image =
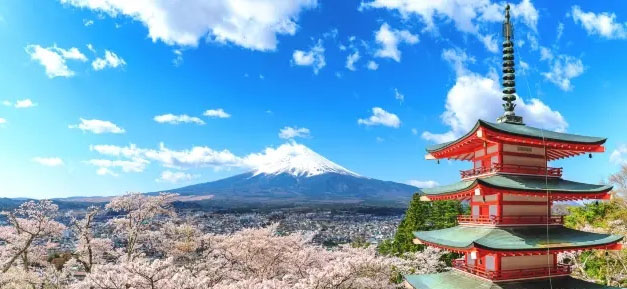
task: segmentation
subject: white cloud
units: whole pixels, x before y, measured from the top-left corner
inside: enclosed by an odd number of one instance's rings
[[[622,144],[613,150],[610,156],[610,162],[611,162],[618,165],[627,164],[627,144]]]
[[[67,65],[66,60],[76,60],[84,62],[87,61],[86,56],[80,52],[77,48],[73,47],[69,49],[63,49],[56,46],[45,48],[39,45],[27,45],[24,50],[30,55],[31,59],[39,62],[45,68],[46,74],[49,78],[60,77],[71,77],[75,74]]]
[[[197,46],[200,40],[206,39],[222,43],[232,43],[249,49],[265,51],[275,49],[278,42],[277,35],[294,35],[298,27],[297,23],[298,17],[303,10],[315,8],[317,4],[317,0],[288,0],[284,1],[264,0],[214,0],[210,1],[200,0],[175,1],[165,0],[120,1],[115,0],[60,0],[61,3],[94,10],[98,13],[104,12],[112,17],[120,15],[129,17],[144,24],[148,29],[148,36],[154,41],[160,40],[169,45],[186,46]]]
[[[559,22],[557,27],[557,31],[556,42],[558,42],[561,38],[563,34],[564,30],[564,24],[561,22]]]
[[[460,49],[445,49],[442,53],[441,57],[451,65],[458,76],[459,75],[468,74],[469,72],[467,68],[468,63],[475,63],[475,58],[466,54],[466,52]]]
[[[521,60],[519,60],[519,66],[522,70],[523,72],[529,69],[529,65],[528,63]]]
[[[528,40],[532,51],[535,51],[539,49],[539,43],[537,39],[533,34],[529,33],[527,33],[527,40]]]
[[[180,170],[202,168],[208,167],[216,170],[233,168],[240,169],[253,169],[259,171],[266,171],[275,169],[277,165],[281,166],[285,164],[282,160],[286,157],[297,159],[296,163],[302,165],[305,170],[316,164],[320,161],[316,154],[303,145],[297,143],[292,140],[276,148],[269,147],[259,153],[252,153],[242,156],[236,156],[227,149],[220,151],[204,146],[196,146],[189,149],[177,150],[171,150],[161,142],[158,149],[140,148],[133,144],[126,146],[104,145],[91,145],[89,150],[114,159],[101,159],[95,158],[85,162],[99,168],[97,173],[103,175],[116,175],[122,172],[143,172],[147,166],[153,162],[167,168]],[[170,177],[176,177],[175,172]],[[337,166],[331,162],[330,166]]]
[[[394,90],[395,95],[395,99],[401,101],[399,102],[403,102],[404,100],[404,96],[405,98],[404,94],[400,93],[396,87]]]
[[[426,140],[431,141],[435,143],[443,143],[455,140],[456,139],[463,134],[459,133],[456,133],[452,131],[449,131],[445,133],[432,133],[428,131],[424,131],[421,135],[422,138]]]
[[[131,172],[137,172],[135,173],[143,172],[149,163],[147,160],[139,158],[134,158],[130,160],[119,160],[97,159],[92,159],[86,162],[99,168],[96,174],[103,175],[110,174],[114,175],[111,169],[116,168],[121,170],[126,173]],[[106,170],[101,170],[104,168]]]
[[[122,67],[126,65],[126,64],[125,60],[120,57],[116,54],[115,53],[108,50],[105,50],[105,54],[104,58],[97,58],[92,62],[92,66],[94,70],[98,71],[108,67],[113,68]]]
[[[367,68],[370,70],[377,70],[379,67],[379,65],[375,62],[371,60],[370,60],[367,65]]]
[[[177,183],[183,181],[187,181],[191,180],[196,176],[187,173],[181,172],[174,172],[167,170],[163,171],[158,179],[155,180],[158,182],[162,182]]]
[[[604,12],[597,14],[590,12],[583,12],[579,6],[573,6],[571,13],[574,22],[582,25],[589,35],[598,35],[604,38],[611,39],[627,39],[627,23],[622,23],[616,22],[616,14]]]
[[[204,167],[211,166],[215,167],[230,166],[237,166],[239,163],[239,158],[227,150],[217,151],[205,146],[196,146],[188,150],[177,151],[166,148],[164,144],[160,144],[159,150],[147,150],[143,155],[149,159],[160,162],[165,167],[179,168],[198,167]]]
[[[499,51],[497,42],[494,34],[488,34],[484,35],[478,35],[479,40],[482,42],[487,50],[493,53],[495,53]]]
[[[540,60],[551,60],[555,57],[554,56],[552,52],[549,48],[545,47],[541,46],[543,47],[540,47],[540,53],[541,57]]]
[[[107,175],[108,175],[116,177],[120,175],[116,173],[109,169],[110,168],[104,167],[99,167],[96,172],[97,174],[102,176]]]
[[[96,119],[86,119],[80,118],[81,123],[76,125],[68,125],[72,129],[77,128],[83,131],[88,131],[97,134],[107,133],[111,133],[118,134],[126,132],[124,129],[109,121],[100,120]]]
[[[431,180],[424,181],[416,180],[410,180],[406,182],[408,183],[407,184],[420,188],[432,188],[438,186],[439,184],[438,182]]]
[[[356,69],[354,65],[360,58],[360,56],[359,51],[355,51],[354,53],[348,55],[346,60],[346,64],[345,67],[350,70],[353,71],[357,70]]]
[[[388,112],[379,107],[373,107],[372,109],[373,115],[366,119],[358,119],[358,124],[363,124],[367,126],[380,125],[397,128],[399,127],[401,122],[397,115]]]
[[[27,108],[36,106],[37,104],[32,102],[30,99],[25,99],[21,100],[17,100],[14,106],[16,107],[14,108]]]
[[[537,27],[538,17],[538,11],[533,5],[530,0],[523,0],[518,4],[511,4],[511,11],[513,19],[518,19],[522,21],[527,26],[536,32]],[[497,20],[502,21],[502,17],[501,19]]]
[[[182,65],[184,61],[183,54],[183,52],[179,49],[175,49],[171,52],[173,52],[175,56],[172,61],[173,65],[176,67],[178,67]]]
[[[503,113],[502,102],[502,94],[498,77],[494,71],[485,76],[469,71],[464,65],[464,59],[469,59],[463,51],[443,53],[443,58],[448,61],[457,73],[456,83],[448,92],[444,111],[441,116],[443,122],[450,130],[444,133],[423,132],[422,138],[440,143],[453,140],[468,132],[476,123],[477,119],[493,121]],[[527,103],[519,96],[516,101],[516,114],[524,117],[524,121],[529,125],[556,131],[565,131],[568,125],[564,118],[558,111],[554,111],[540,100],[532,98]]]
[[[0,124],[4,124],[8,122],[7,121],[5,118],[0,117]]]
[[[290,127],[286,126],[280,130],[279,134],[278,134],[280,138],[285,139],[293,139],[298,137],[302,138],[306,138],[310,137],[310,130],[307,128]]]
[[[319,73],[319,70],[326,66],[326,63],[324,54],[325,50],[321,39],[319,39],[316,45],[312,47],[309,51],[295,50],[292,56],[292,63],[299,66],[312,66],[315,74]]]
[[[208,117],[217,118],[230,118],[231,116],[230,114],[225,112],[222,108],[217,108],[219,109],[210,109],[205,111],[203,115]]]
[[[89,42],[86,46],[88,50],[94,53],[96,53],[96,51],[92,44],[90,43]]]
[[[2,105],[7,106],[12,106],[12,103],[10,101],[6,100],[5,99],[2,103]]]
[[[140,157],[145,150],[138,148],[135,144],[131,144],[128,146],[123,147],[112,145],[94,145],[90,146],[90,151],[95,151],[101,154],[109,156],[122,156],[127,158]]]
[[[185,114],[180,115],[168,114],[163,114],[165,115],[160,115],[156,116],[153,118],[155,122],[162,123],[174,124],[187,123],[194,123],[200,125],[204,125],[205,123],[204,121],[197,117],[192,117]]]
[[[35,157],[31,160],[33,161],[40,164],[44,166],[53,167],[60,166],[64,164],[63,160],[61,158],[55,157]]]
[[[94,21],[90,19],[83,19],[84,26],[86,27],[90,26],[94,24]]]
[[[493,3],[489,0],[461,0],[439,1],[394,0],[373,0],[366,2],[362,2],[361,8],[381,8],[398,11],[405,20],[412,16],[418,16],[418,18],[425,26],[424,30],[437,33],[437,28],[436,21],[440,20],[444,23],[452,22],[458,31],[475,35],[486,47],[489,51],[494,51],[494,42],[490,40],[491,36],[484,36],[480,31],[488,29],[484,24],[504,21],[503,20],[505,2]],[[518,19],[534,31],[536,31],[538,16],[538,11],[529,0],[524,0],[517,4],[512,4],[511,14],[514,19]]]
[[[402,43],[410,44],[416,44],[419,40],[417,35],[413,35],[407,30],[399,30],[391,29],[387,23],[383,23],[378,31],[375,32],[375,41],[379,43],[380,47],[375,53],[376,57],[386,58],[390,58],[395,60],[396,62],[400,62],[401,58],[401,53],[399,49],[398,50],[398,45]]]
[[[212,167],[235,167],[240,165],[240,158],[236,156],[227,150],[217,151],[205,146],[196,146],[186,150],[171,150],[161,143],[158,149],[150,149],[140,148],[133,144],[123,147],[112,145],[96,145],[90,146],[90,150],[97,152],[102,155],[123,158],[132,163],[145,165],[152,161],[156,161],[165,167],[182,169],[183,168]],[[107,165],[98,165],[102,167],[110,167],[115,165],[105,166]]]
[[[575,57],[570,56],[566,55],[559,55],[552,60],[550,67],[550,71],[541,73],[547,80],[556,85],[561,89],[565,91],[570,91],[573,87],[571,83],[571,79],[580,76],[584,71],[584,66],[581,60]]]

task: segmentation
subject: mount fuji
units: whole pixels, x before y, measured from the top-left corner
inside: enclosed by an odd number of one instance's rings
[[[281,146],[275,149],[271,148],[260,154],[252,154],[243,159],[243,163],[252,168],[251,171],[216,181],[192,185],[166,191],[179,194],[183,197],[211,196],[209,203],[218,206],[266,206],[299,205],[336,204],[354,204],[392,206],[405,206],[415,192],[419,191],[418,187],[389,181],[383,181],[361,176],[329,160],[303,145],[292,142]]]

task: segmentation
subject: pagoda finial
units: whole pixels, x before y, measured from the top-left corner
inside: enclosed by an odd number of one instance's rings
[[[503,70],[502,68],[503,76],[503,95],[502,99],[506,102],[502,104],[505,112],[502,116],[497,119],[497,122],[502,123],[523,124],[522,116],[516,116],[514,112],[516,96],[515,81],[514,56],[514,45],[512,40],[514,37],[514,31],[512,23],[510,21],[510,6],[508,3],[505,8],[505,19],[503,23],[503,36],[504,40],[502,45],[503,47]]]

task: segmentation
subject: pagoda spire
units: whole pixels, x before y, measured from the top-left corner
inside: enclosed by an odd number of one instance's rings
[[[523,124],[523,120],[522,116],[516,116],[514,112],[516,96],[515,81],[514,56],[514,45],[512,40],[514,37],[514,31],[512,23],[510,21],[510,7],[508,3],[505,9],[505,19],[503,23],[503,36],[504,40],[502,45],[503,47],[503,70],[502,68],[503,75],[502,80],[503,78],[503,95],[502,99],[504,100],[503,106],[505,113],[496,120],[500,123]]]

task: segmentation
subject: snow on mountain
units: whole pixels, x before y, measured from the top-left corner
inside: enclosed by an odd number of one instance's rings
[[[287,174],[298,177],[310,177],[328,173],[334,173],[359,177],[359,175],[325,158],[302,144],[291,142],[282,145],[276,148],[266,148],[263,153],[249,155],[244,159],[244,163],[253,168],[253,177],[261,174],[274,175]]]
[[[176,193],[182,196],[191,196],[212,195],[211,200],[206,204],[216,207],[258,207],[291,206],[344,205],[358,206],[361,204],[369,206],[406,206],[408,202],[419,189],[410,185],[363,177],[323,157],[305,146],[294,142],[290,142],[275,148],[268,148],[257,154],[252,154],[240,159],[243,165],[252,169],[251,171],[214,181],[187,186],[166,191]]]

